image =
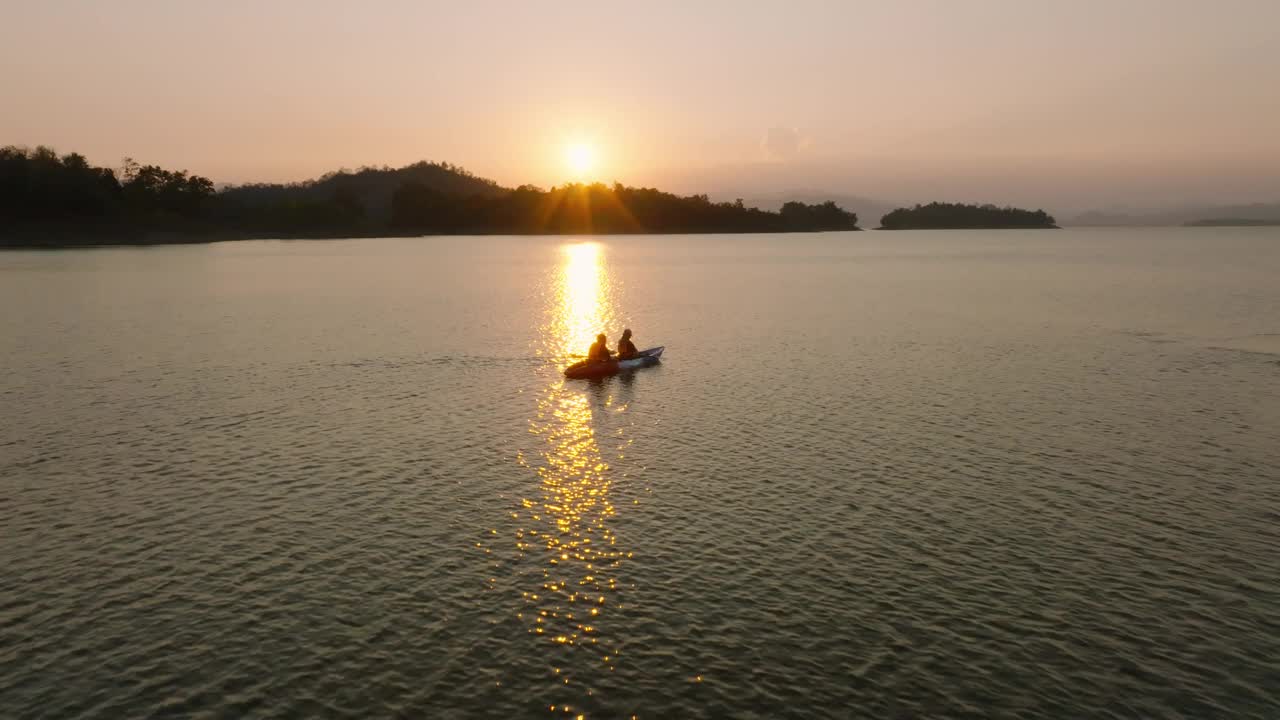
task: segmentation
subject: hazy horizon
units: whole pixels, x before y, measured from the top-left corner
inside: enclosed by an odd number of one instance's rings
[[[198,6],[139,1],[100,6],[61,1],[12,7],[0,36],[7,112],[0,116],[0,144],[49,145],[112,166],[125,156],[200,173],[220,183],[299,181],[342,167],[446,160],[505,185],[553,185],[577,179],[657,186],[675,191],[750,196],[807,188],[892,202],[947,200],[1010,203],[1070,212],[1096,207],[1280,201],[1280,94],[1269,88],[1280,64],[1271,42],[1280,20],[1280,3],[1238,0],[1209,6],[1199,2],[969,3],[795,3],[758,8],[719,2],[632,7],[568,3],[487,8],[392,1],[361,7],[289,0],[263,7],[243,2]],[[565,148],[589,145],[593,167],[570,169]]]

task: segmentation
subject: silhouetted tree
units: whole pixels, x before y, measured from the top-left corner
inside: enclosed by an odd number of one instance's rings
[[[156,217],[173,216],[192,218],[199,216],[214,191],[213,182],[201,176],[188,176],[186,171],[169,171],[154,165],[141,166],[126,157],[123,173],[125,178],[122,188],[127,207],[140,217]]]
[[[118,211],[120,187],[112,170],[90,167],[82,155],[72,153],[60,158],[52,149],[43,146],[31,151],[13,146],[0,148],[0,223],[12,223],[35,221],[79,220],[105,217]]]

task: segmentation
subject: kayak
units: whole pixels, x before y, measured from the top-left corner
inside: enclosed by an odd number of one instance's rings
[[[625,371],[657,365],[664,349],[663,345],[641,351],[636,356],[622,360],[611,360],[607,362],[593,362],[584,360],[574,364],[565,369],[564,374],[567,378],[574,379],[600,378],[610,376]]]

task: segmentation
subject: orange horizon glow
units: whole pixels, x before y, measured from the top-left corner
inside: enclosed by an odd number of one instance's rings
[[[1103,23],[1094,4],[1017,2],[817,3],[802,13],[782,4],[744,4],[725,33],[723,14],[678,3],[645,5],[645,10],[596,4],[589,13],[568,4],[505,4],[496,23],[493,7],[387,0],[375,11],[354,7],[322,13],[303,0],[266,3],[113,3],[11,3],[0,39],[0,66],[24,69],[5,78],[0,144],[45,145],[114,168],[123,157],[210,177],[215,183],[300,182],[340,169],[444,160],[508,187],[602,181],[726,199],[764,200],[803,189],[904,204],[937,200],[1005,203],[1054,210],[1179,202],[1275,202],[1280,182],[1280,105],[1258,83],[1280,71],[1273,35],[1280,22],[1280,4],[1263,0],[1130,2],[1109,5]]]

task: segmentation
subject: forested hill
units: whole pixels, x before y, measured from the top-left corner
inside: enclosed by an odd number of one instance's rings
[[[881,217],[881,229],[890,230],[913,229],[998,229],[1027,228],[1049,229],[1057,227],[1055,219],[1043,210],[1032,211],[1009,207],[999,207],[990,204],[976,205],[934,202],[927,205],[917,205],[911,208],[899,208]]]
[[[530,186],[508,189],[449,164],[421,162],[401,168],[367,168],[330,174],[313,181],[284,185],[257,184],[229,187],[218,192],[209,178],[126,160],[121,170],[91,166],[78,154],[59,155],[50,148],[0,148],[0,246],[53,246],[122,243],[185,242],[259,237],[308,238],[396,235],[512,233],[524,234],[603,233],[801,232],[857,229],[857,216],[832,203],[787,202],[777,213],[734,203],[712,203],[706,195],[680,196],[650,188],[573,184],[547,190]]]
[[[253,208],[258,208],[288,204],[323,204],[336,199],[346,204],[359,203],[368,219],[390,221],[392,197],[399,188],[407,184],[419,185],[450,196],[494,198],[510,192],[493,181],[476,176],[460,167],[449,164],[422,161],[400,168],[362,168],[355,171],[330,172],[318,179],[292,184],[249,184],[227,187],[219,193],[220,199],[231,205]]]

